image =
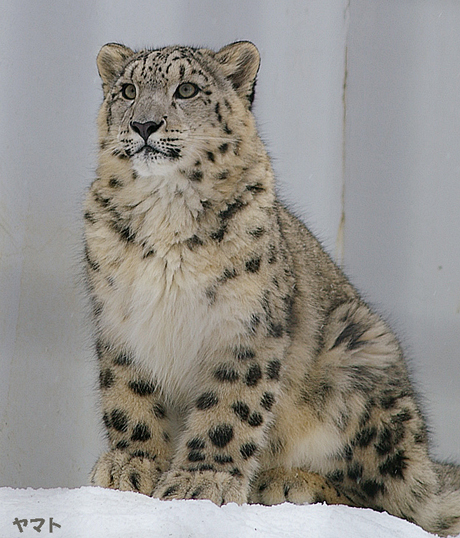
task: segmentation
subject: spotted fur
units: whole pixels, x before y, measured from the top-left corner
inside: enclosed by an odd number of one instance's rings
[[[161,498],[207,498],[218,504],[229,502],[298,503],[323,501],[382,509],[443,535],[460,531],[460,474],[457,467],[433,463],[428,454],[426,430],[398,343],[387,325],[373,313],[303,224],[280,203],[275,194],[272,166],[257,132],[251,109],[260,56],[252,44],[240,41],[215,52],[205,49],[174,47],[136,52],[119,44],[104,45],[97,59],[105,96],[99,115],[99,167],[85,204],[85,260],[96,329],[102,409],[110,450],[100,457],[92,472],[92,483],[107,487],[134,490]]]

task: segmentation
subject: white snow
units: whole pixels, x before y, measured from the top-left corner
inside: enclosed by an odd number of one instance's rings
[[[417,526],[384,513],[375,512],[371,510],[320,504],[301,506],[286,503],[278,506],[242,505],[231,504],[219,507],[208,501],[160,501],[137,493],[116,491],[95,487],[83,487],[76,489],[16,489],[0,487],[0,538],[50,536],[65,538],[278,538],[420,538],[433,536]],[[29,521],[21,532],[18,525],[13,523],[16,519]],[[30,519],[45,520],[39,532],[33,528],[40,526],[40,521],[31,522]],[[50,534],[50,519],[61,527],[54,526]]]

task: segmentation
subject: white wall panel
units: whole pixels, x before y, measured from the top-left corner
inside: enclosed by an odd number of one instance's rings
[[[384,313],[401,336],[421,391],[433,434],[435,453],[443,457],[453,457],[460,462],[460,191],[460,5],[457,1],[441,0],[406,1],[394,0],[352,0],[350,14],[351,19],[348,52],[345,218],[345,266],[359,286]]]

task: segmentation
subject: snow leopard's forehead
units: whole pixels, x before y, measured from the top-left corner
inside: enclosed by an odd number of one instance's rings
[[[141,80],[147,84],[166,84],[172,80],[184,79],[191,76],[200,78],[207,82],[216,77],[216,63],[213,59],[214,52],[203,49],[195,49],[190,47],[178,46],[171,46],[156,50],[148,50],[138,53],[128,64],[125,69],[124,74],[126,78]]]

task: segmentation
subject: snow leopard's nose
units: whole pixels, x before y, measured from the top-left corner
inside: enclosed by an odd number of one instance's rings
[[[130,124],[131,128],[144,139],[146,143],[150,135],[158,130],[162,124],[164,120],[162,120],[158,123],[150,121],[144,123],[133,121]]]

